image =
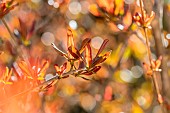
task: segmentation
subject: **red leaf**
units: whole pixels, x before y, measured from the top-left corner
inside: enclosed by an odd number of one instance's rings
[[[92,54],[90,44],[87,44],[86,48],[85,46],[85,54],[86,66],[89,67],[90,67],[90,66],[92,62]]]
[[[80,48],[79,52],[82,53],[84,50],[87,44],[89,44],[91,40],[90,38],[85,38],[87,39],[84,39]]]
[[[27,35],[27,28],[25,24],[25,22],[23,22],[19,17],[20,30],[22,38],[26,39]]]
[[[95,66],[95,67],[89,70],[85,70],[87,71],[80,73],[86,75],[91,75],[95,73],[100,70],[101,66]]]
[[[99,50],[98,49],[98,54],[97,52],[96,57],[102,52],[109,40],[107,39],[105,39],[102,44]]]
[[[59,67],[56,63],[55,66],[54,66],[58,75],[64,74],[62,73],[66,70],[67,64],[67,62],[65,63]]]
[[[36,21],[33,21],[32,25],[27,34],[26,39],[27,40],[29,40],[31,37],[34,31],[35,27],[35,25]]]
[[[56,70],[57,74],[61,75],[60,74],[60,68],[56,63],[54,66]]]
[[[95,58],[93,60],[91,67],[92,67],[101,63],[105,61],[110,55],[112,50],[109,51],[102,56],[98,56]]]
[[[66,69],[67,67],[67,62],[65,62],[60,68],[62,74]]]
[[[82,76],[78,76],[85,80],[89,80],[87,81],[91,80],[87,78]]]
[[[81,55],[78,50],[74,47],[71,47],[71,45],[68,49],[69,53],[75,58],[73,59],[77,59],[82,58]]]

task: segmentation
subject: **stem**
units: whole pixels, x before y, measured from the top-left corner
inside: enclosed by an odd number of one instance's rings
[[[15,37],[11,31],[5,19],[3,18],[1,18],[1,20],[4,25],[8,31],[11,37],[9,41],[13,47],[17,47],[16,46],[15,40],[14,42]]]
[[[162,96],[160,92],[160,90],[157,79],[156,74],[156,73],[154,70],[153,73],[152,78],[154,85],[157,95],[157,98],[160,105],[164,104],[163,103],[162,100]],[[152,71],[153,70],[152,63],[151,65],[152,59],[151,52],[149,44],[149,40],[147,34],[147,28],[143,28],[145,33],[146,41],[147,51],[150,65]]]
[[[143,28],[144,30],[145,35],[146,39],[146,43],[148,56],[150,65],[151,65],[152,57],[149,43],[149,40],[147,36],[147,28]]]
[[[143,23],[145,20],[143,7],[142,3],[143,4],[142,0],[140,0],[140,6],[142,17]]]

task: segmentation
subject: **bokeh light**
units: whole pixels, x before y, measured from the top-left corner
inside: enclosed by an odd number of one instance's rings
[[[96,101],[94,97],[89,94],[85,93],[86,94],[82,94],[80,97],[80,102],[82,106],[85,110],[89,111],[93,110],[96,105]]]
[[[133,78],[134,80],[133,75],[133,73],[129,70],[127,69],[125,69],[121,71],[120,74],[120,78],[125,82],[129,83],[133,83]]]
[[[48,0],[48,4],[51,5],[55,4],[54,3],[54,0]]]
[[[137,101],[140,106],[144,106],[145,105],[147,101],[145,97],[141,96],[140,95],[137,99]]]
[[[72,14],[76,15],[80,13],[81,11],[81,4],[79,2],[75,1],[73,3],[72,1],[69,5],[69,10]]]
[[[69,22],[69,26],[73,29],[75,29],[73,30],[77,29],[78,26],[76,21],[74,20],[70,20]]]
[[[118,24],[117,27],[121,30],[125,29],[123,28],[125,27],[121,24]]]
[[[41,38],[42,43],[47,46],[50,46],[52,42],[53,44],[55,40],[55,39],[54,35],[50,32],[47,32],[43,33],[43,34]]]
[[[99,49],[102,43],[103,43],[103,39],[101,37],[97,36],[93,38],[92,37],[91,43],[92,47],[96,49]]]
[[[131,69],[132,74],[133,72],[132,76],[135,78],[140,78],[143,74],[143,69],[139,66],[133,66]]]
[[[168,39],[170,39],[170,34],[167,34],[166,37]]]
[[[59,4],[60,3],[56,2],[53,4],[54,8],[59,8]]]
[[[82,8],[81,11],[82,14],[87,14],[89,11],[89,6],[90,6],[89,2],[84,0],[85,1],[80,1],[81,7]]]

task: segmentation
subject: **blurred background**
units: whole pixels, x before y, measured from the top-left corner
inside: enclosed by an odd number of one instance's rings
[[[0,55],[1,69],[3,71],[5,66],[13,67],[14,72],[10,79],[16,83],[10,85],[5,85],[1,84],[0,93],[0,113],[82,113],[161,113],[161,109],[156,99],[156,95],[152,81],[145,73],[143,66],[143,62],[149,63],[147,53],[145,42],[144,31],[133,22],[132,17],[136,12],[140,12],[139,1],[137,0],[14,0],[14,2],[19,2],[18,6],[4,17],[12,32],[15,38],[19,51],[13,48],[13,45],[9,43],[11,37],[1,20],[0,23],[0,51],[4,51],[2,55]],[[64,51],[67,51],[67,30],[68,26],[72,29],[74,37],[75,44],[78,48],[84,38],[91,38],[91,44],[93,56],[94,58],[104,39],[110,39],[104,51],[112,50],[110,57],[102,64],[102,68],[95,74],[91,75],[95,80],[90,81],[77,77],[71,77],[59,80],[54,86],[45,91],[39,92],[35,91],[31,91],[28,89],[32,86],[30,81],[23,81],[16,76],[20,76],[17,62],[23,57],[29,57],[34,64],[36,58],[40,58],[40,62],[45,59],[49,59],[50,65],[46,72],[46,80],[56,74],[54,64],[62,65],[66,60],[55,51],[51,45],[51,43],[55,43],[57,47]],[[161,55],[165,58],[163,61],[162,74],[158,76],[159,85],[164,95],[164,98],[167,103],[167,109],[170,109],[168,102],[169,95],[167,94],[169,86],[170,60],[169,52],[170,46],[170,23],[169,19],[170,15],[170,0],[144,0],[144,5],[149,15],[152,10],[156,12],[156,17],[152,24],[153,29],[148,29],[148,34],[153,58],[156,59]]]

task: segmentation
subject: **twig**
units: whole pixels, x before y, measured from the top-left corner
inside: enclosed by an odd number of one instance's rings
[[[3,18],[1,18],[1,20],[4,25],[8,31],[11,37],[9,41],[14,48],[18,45],[15,43],[15,37],[11,31],[5,19]]]
[[[149,62],[151,64],[149,64],[152,71],[153,71],[152,76],[153,83],[156,91],[158,101],[162,109],[162,112],[164,113],[165,112],[163,106],[163,100],[160,90],[159,84],[158,84],[156,72],[154,71],[154,67],[152,65],[152,59],[150,47],[149,43],[149,39],[147,35],[147,29],[144,25],[143,29],[145,34],[146,42],[147,51]],[[140,0],[140,5],[142,16],[143,21],[145,21],[144,15],[145,17],[144,12],[142,4],[142,0]]]

